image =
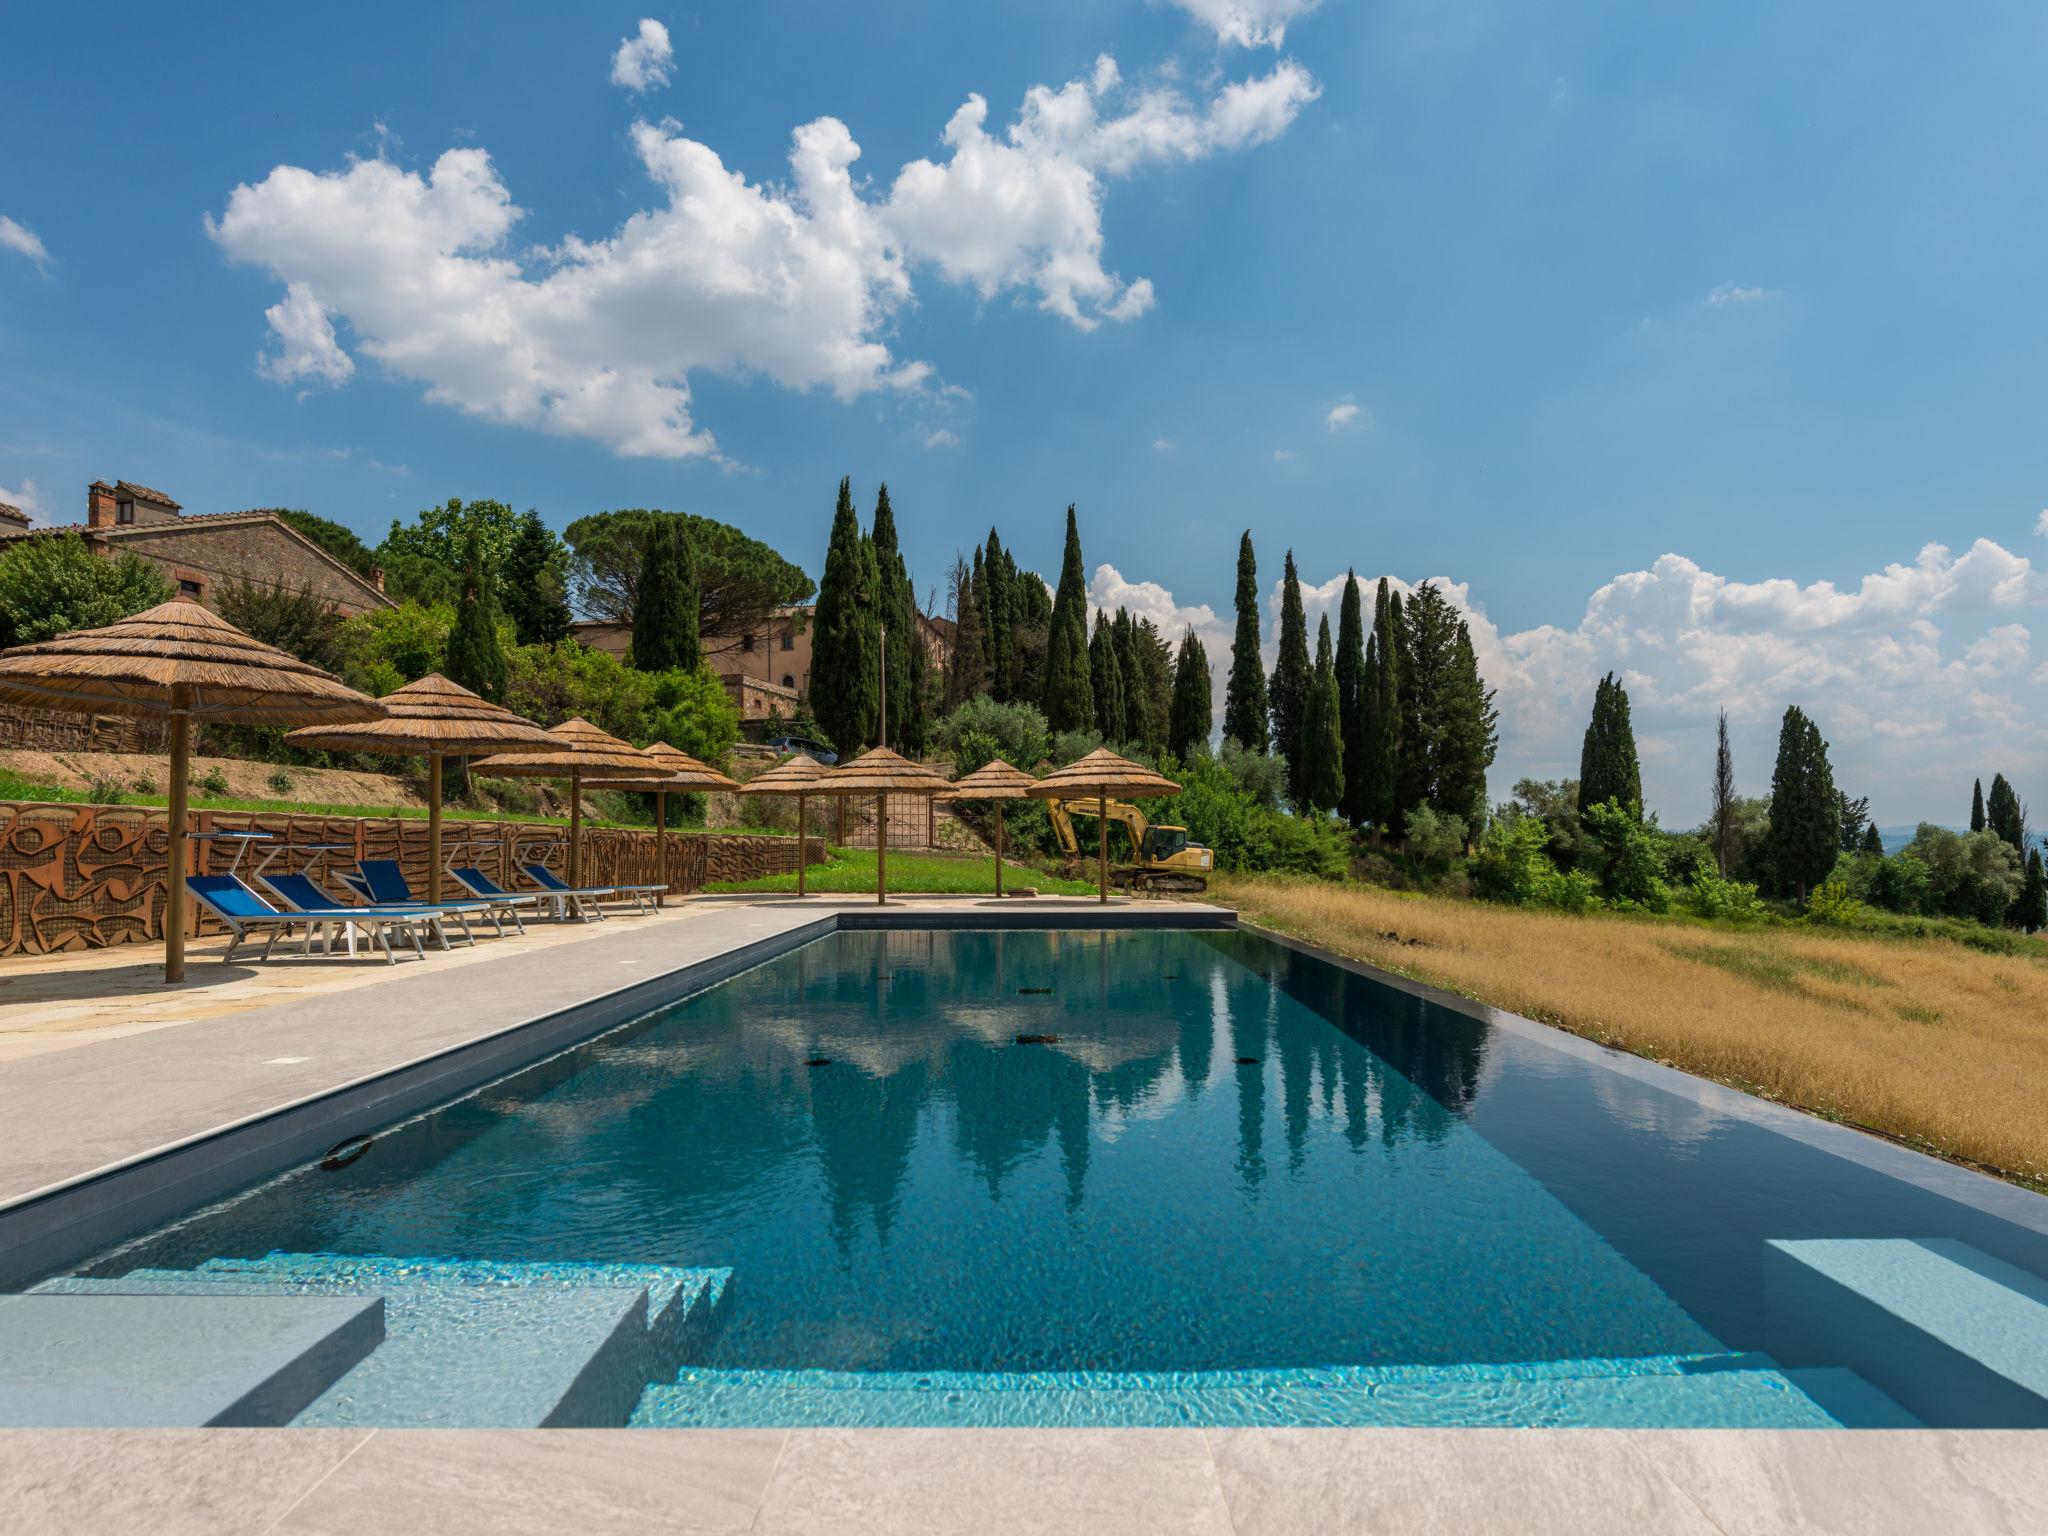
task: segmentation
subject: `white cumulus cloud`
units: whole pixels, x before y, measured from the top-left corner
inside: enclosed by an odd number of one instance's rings
[[[2048,537],[2048,509],[2044,509],[2039,515],[2035,527],[2035,531],[2039,536]]]
[[[259,356],[259,373],[280,383],[310,381],[335,387],[345,383],[354,375],[354,362],[339,344],[329,315],[311,289],[300,281],[287,286],[286,296],[264,312],[278,347]]]
[[[649,18],[640,20],[636,34],[623,39],[613,56],[610,75],[611,82],[632,93],[639,93],[668,84],[672,71],[673,51],[668,30],[662,22]]]
[[[1757,286],[1745,286],[1730,282],[1723,282],[1708,293],[1706,300],[1708,305],[1718,307],[1756,303],[1775,296],[1773,291]]]
[[[697,369],[766,377],[790,389],[828,388],[844,400],[875,390],[947,390],[928,362],[891,355],[893,319],[912,298],[912,272],[925,266],[988,297],[1020,290],[1081,329],[1137,318],[1156,302],[1149,279],[1125,280],[1103,266],[1102,207],[1108,179],[1270,140],[1321,90],[1292,60],[1195,101],[1166,86],[1130,91],[1106,55],[1083,80],[1030,90],[1015,122],[992,134],[983,98],[972,95],[945,128],[946,158],[906,164],[881,197],[853,168],[861,152],[845,124],[825,116],[794,130],[787,182],[752,182],[675,124],[634,123],[629,143],[662,200],[599,239],[568,235],[552,248],[514,245],[522,211],[483,147],[451,148],[422,173],[376,157],[322,172],[284,164],[233,191],[208,233],[231,259],[265,269],[286,285],[286,300],[270,312],[280,349],[265,363],[273,377],[341,382],[351,364],[332,331],[345,318],[357,351],[425,387],[428,398],[486,419],[596,440],[627,456],[715,456],[715,437],[694,420],[689,375]]]
[[[35,480],[24,479],[17,490],[0,485],[0,502],[15,507],[28,516],[31,526],[45,526],[51,522],[51,510],[45,501]]]
[[[1742,794],[1767,794],[1779,720],[1791,703],[1806,709],[1830,742],[1837,782],[1852,795],[1870,794],[1884,823],[1957,818],[1957,788],[1996,765],[2021,784],[2048,779],[2048,663],[2033,664],[2030,629],[2016,615],[2048,607],[2048,572],[1986,539],[1958,555],[1940,544],[1927,544],[1911,563],[1891,563],[1847,590],[1827,581],[1735,581],[1674,553],[1600,585],[1578,614],[1503,633],[1467,584],[1443,575],[1430,577],[1468,621],[1482,673],[1499,694],[1501,749],[1489,783],[1494,800],[1505,799],[1516,778],[1574,776],[1594,684],[1611,669],[1628,687],[1649,798],[1668,826],[1694,826],[1704,813],[1715,713],[1729,709]],[[1206,608],[1186,608],[1170,592],[1102,567],[1090,595],[1099,604],[1120,601],[1158,616],[1196,615],[1221,687],[1231,629]],[[1300,584],[1311,629],[1325,612],[1335,627],[1345,576],[1340,571],[1324,582]],[[1266,594],[1265,660],[1270,670],[1276,647],[1281,584],[1274,580]],[[2000,620],[1971,641],[1950,638],[1944,627],[1970,629],[1988,617]],[[1359,572],[1369,612],[1378,576]],[[1407,593],[1421,581],[1390,578],[1390,586]]]
[[[928,449],[939,449],[961,447],[963,441],[960,436],[948,429],[940,428],[927,432],[922,439],[923,446]]]
[[[0,214],[0,249],[12,250],[34,262],[39,269],[47,269],[51,258],[41,239],[29,228],[7,215]]]
[[[1364,408],[1351,401],[1337,403],[1329,409],[1325,417],[1326,428],[1333,432],[1370,425],[1371,418]]]
[[[1169,0],[1173,4],[1213,32],[1219,41],[1249,48],[1282,46],[1286,26],[1314,11],[1321,0]]]

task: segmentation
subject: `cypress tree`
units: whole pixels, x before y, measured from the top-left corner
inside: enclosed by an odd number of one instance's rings
[[[2048,926],[2048,873],[2044,873],[2043,855],[2038,847],[2029,852],[2022,890],[2015,919],[2027,933],[2035,933]]]
[[[1168,750],[1183,763],[1190,761],[1198,750],[1207,749],[1212,723],[1212,686],[1209,664],[1204,647],[1191,626],[1185,632],[1176,657],[1168,731]]]
[[[911,675],[912,655],[918,641],[917,608],[900,545],[889,494],[885,483],[880,486],[870,531],[879,581],[879,623],[886,627],[885,650],[888,710],[886,729],[890,744],[900,751],[908,735],[921,734],[920,705]]]
[[[1398,599],[1390,593],[1389,582],[1382,576],[1377,587],[1374,627],[1367,651],[1362,718],[1363,752],[1359,760],[1347,765],[1347,779],[1355,777],[1359,783],[1359,806],[1364,824],[1376,827],[1391,824],[1394,811],[1402,733],[1401,685],[1396,627],[1399,621]]]
[[[931,731],[933,699],[941,684],[935,679],[933,658],[920,614],[913,597],[910,614],[906,707],[900,709],[891,699],[891,714],[901,724],[896,727],[902,751],[914,760],[922,758],[927,748]]]
[[[809,698],[817,722],[844,759],[873,743],[878,703],[878,639],[879,575],[871,544],[862,534],[850,494],[850,481],[842,479],[813,619],[813,658]]]
[[[1882,856],[1884,852],[1882,836],[1873,822],[1866,825],[1863,831],[1860,847],[1862,852]]]
[[[1795,705],[1783,717],[1777,761],[1773,776],[1768,841],[1772,865],[1780,882],[1794,888],[1802,904],[1810,887],[1824,881],[1833,869],[1839,852],[1838,805],[1825,743],[1814,723]]]
[[[1288,796],[1297,804],[1303,804],[1306,710],[1311,672],[1305,617],[1294,556],[1289,549],[1284,558],[1278,653],[1269,688],[1273,750],[1286,756]]]
[[[1610,671],[1597,685],[1592,716],[1583,739],[1578,804],[1580,812],[1613,799],[1640,821],[1643,809],[1639,760],[1632,730],[1628,696],[1618,678]]]
[[[1726,711],[1724,707],[1718,712],[1715,767],[1711,790],[1710,820],[1713,831],[1713,845],[1719,874],[1724,878],[1728,877],[1735,833],[1736,791],[1732,755]]]
[[[1996,774],[1985,803],[1985,825],[2024,858],[2027,851],[2025,846],[2024,813],[2015,791],[2002,774]]]
[[[679,518],[672,523],[671,534],[675,555],[677,598],[674,632],[675,666],[685,671],[696,672],[703,660],[700,631],[701,593],[698,564],[688,525]]]
[[[659,519],[649,529],[643,542],[634,608],[630,654],[631,665],[644,672],[664,672],[679,665],[685,605],[674,530],[667,519]],[[696,618],[694,601],[689,605],[688,626],[694,632]]]
[[[1986,824],[1986,811],[1982,784],[1980,778],[1973,782],[1973,793],[1970,820],[1970,831],[1974,833],[1984,831]]]
[[[980,552],[977,547],[972,568],[964,559],[956,558],[952,574],[955,628],[954,642],[947,670],[945,704],[949,710],[984,691],[986,686],[986,637],[981,614],[980,600],[983,583],[980,571]]]
[[[1318,814],[1334,809],[1342,796],[1344,772],[1340,690],[1336,675],[1328,618],[1325,614],[1320,621],[1315,665],[1309,677],[1303,715],[1303,807]]]
[[[498,583],[501,608],[512,621],[517,642],[521,644],[555,644],[571,634],[571,613],[565,598],[561,568],[564,551],[558,538],[547,527],[536,510],[531,509],[521,518],[507,552]]]
[[[1045,584],[1036,572],[1018,569],[1011,551],[1003,551],[1011,631],[1010,653],[1011,699],[1038,703],[1044,698],[1053,603]],[[1084,627],[1081,636],[1084,653],[1086,636]]]
[[[1174,652],[1149,619],[1135,617],[1119,610],[1126,695],[1126,713],[1133,739],[1155,753],[1167,751],[1175,664]]]
[[[1401,668],[1401,743],[1392,823],[1399,832],[1410,810],[1426,805],[1440,814],[1460,816],[1472,828],[1484,816],[1486,773],[1497,751],[1497,711],[1479,673],[1467,626],[1432,582],[1418,587],[1401,611],[1407,633],[1404,640],[1397,631],[1394,653]]]
[[[1111,623],[1106,614],[1098,611],[1088,651],[1095,726],[1106,744],[1121,744],[1131,739],[1121,665]]]
[[[1235,740],[1248,751],[1264,754],[1270,743],[1265,679],[1260,649],[1261,629],[1255,559],[1249,529],[1241,537],[1234,597],[1236,623],[1222,725],[1224,738]]]
[[[992,695],[1005,703],[1012,698],[1011,686],[1013,634],[1011,611],[1011,581],[1005,555],[995,530],[991,528],[986,542],[984,562],[987,596],[982,615],[987,626],[989,650],[988,671]]]
[[[1436,780],[1431,802],[1439,811],[1460,816],[1474,836],[1483,825],[1487,805],[1487,772],[1496,757],[1498,712],[1494,705],[1495,691],[1484,687],[1466,622],[1458,620],[1451,666],[1447,675]]]
[[[1354,571],[1348,571],[1341,604],[1335,665],[1340,711],[1339,727],[1343,745],[1344,785],[1337,809],[1354,826],[1365,824],[1362,763],[1365,756],[1366,651],[1361,592]]]
[[[1095,723],[1096,710],[1089,668],[1086,579],[1074,505],[1067,509],[1065,549],[1048,632],[1044,708],[1050,728],[1055,732],[1086,729]]]
[[[449,679],[495,703],[503,703],[508,683],[507,662],[499,638],[489,573],[485,567],[480,537],[473,530],[464,541],[462,593],[445,651],[444,670]]]

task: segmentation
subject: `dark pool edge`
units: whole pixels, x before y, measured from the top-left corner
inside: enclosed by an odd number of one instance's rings
[[[19,1290],[126,1239],[246,1189],[315,1157],[344,1139],[409,1118],[597,1036],[631,1019],[711,987],[832,933],[846,931],[1006,929],[1219,930],[1236,926],[1236,912],[1216,907],[1148,907],[940,910],[878,906],[874,909],[822,911],[815,920],[653,976],[647,976],[482,1036],[278,1105],[0,1202],[0,1294]]]
[[[1965,1165],[1954,1163],[1863,1131],[1586,1038],[1563,1029],[1409,978],[1254,922],[1241,921],[1234,925],[1247,933],[1401,993],[1508,1032],[1540,1046],[1729,1117],[1740,1119],[1875,1172],[1968,1206],[1984,1214],[2048,1236],[2048,1197]]]

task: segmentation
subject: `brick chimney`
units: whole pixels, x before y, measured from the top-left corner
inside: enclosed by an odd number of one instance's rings
[[[385,572],[383,568],[379,567],[373,569],[370,576],[371,584],[378,593],[382,594],[386,592],[385,579]]]
[[[112,528],[116,521],[116,495],[115,488],[103,481],[95,481],[88,487],[88,526],[95,528]]]

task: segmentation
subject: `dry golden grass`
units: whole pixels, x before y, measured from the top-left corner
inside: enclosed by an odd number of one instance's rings
[[[1944,941],[1884,939],[1780,928],[1743,931],[1648,919],[1569,916],[1320,883],[1238,878],[1216,882],[1215,898],[1237,907],[1247,920],[1618,1048],[2037,1185],[2048,1180],[2048,965],[2035,958],[1992,956]]]

